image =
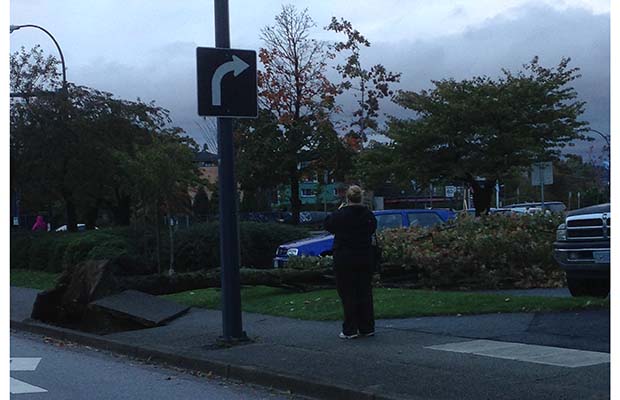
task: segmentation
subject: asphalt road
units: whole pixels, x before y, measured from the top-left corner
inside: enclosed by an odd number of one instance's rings
[[[154,365],[145,364],[123,356],[119,356],[82,346],[46,339],[39,336],[16,332],[11,332],[10,352],[11,358],[11,391],[20,393],[11,393],[10,399],[64,400],[71,399],[107,400],[138,399],[168,400],[173,399],[190,399],[247,400],[260,399],[278,400],[293,399],[290,395],[260,387],[237,383],[215,377],[193,375],[187,372]]]

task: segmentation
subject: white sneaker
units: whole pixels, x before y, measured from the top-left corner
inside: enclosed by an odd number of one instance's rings
[[[356,332],[356,334],[349,335],[345,335],[342,331],[339,335],[339,338],[344,339],[353,339],[358,337],[359,336]]]
[[[375,335],[375,333],[373,330],[372,332],[364,333],[360,333],[359,336],[364,337],[370,337]]]

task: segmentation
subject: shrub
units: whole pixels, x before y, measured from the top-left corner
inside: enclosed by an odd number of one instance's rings
[[[76,233],[57,232],[23,232],[13,233],[11,237],[11,269],[20,269],[37,270],[51,272],[60,272],[68,265],[74,265],[86,259],[99,259],[112,258],[130,253],[131,247],[125,231],[116,229],[106,229]]]
[[[261,268],[270,267],[277,248],[280,244],[290,241],[303,238],[308,236],[308,229],[277,223],[239,222],[239,233],[241,265],[246,267]],[[179,231],[175,237],[175,270],[179,272],[193,271],[219,267],[219,224],[215,222],[194,225],[186,230]]]
[[[306,270],[332,268],[334,267],[333,258],[332,256],[319,257],[315,256],[292,256],[288,258],[286,268]]]
[[[564,282],[563,274],[560,268],[556,266],[552,258],[552,246],[555,236],[555,229],[562,219],[558,216],[538,215],[492,215],[475,218],[466,215],[460,217],[450,225],[439,226],[429,230],[416,227],[383,231],[380,238],[384,251],[384,263],[402,266],[409,273],[413,272],[417,274],[417,285],[423,287],[488,289],[516,287],[520,288],[561,286]]]
[[[73,233],[64,232],[60,233],[52,232],[37,233],[27,232],[13,232],[11,238],[11,268],[59,272],[68,266],[73,266],[85,260],[94,259],[123,259],[118,263],[121,274],[142,273],[153,270],[155,263],[155,256],[147,252],[154,249],[154,241],[153,232],[145,230],[139,231],[128,228],[110,228],[92,231]],[[249,267],[270,267],[277,248],[281,243],[309,236],[307,229],[288,225],[273,223],[241,222],[239,228],[241,265]],[[194,224],[190,229],[176,231],[175,237],[175,271],[184,272],[219,267],[219,227],[217,223]],[[169,255],[169,243],[166,230],[162,230],[161,245],[162,267],[166,265]]]

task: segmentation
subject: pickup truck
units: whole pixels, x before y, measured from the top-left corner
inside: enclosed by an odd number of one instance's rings
[[[561,268],[565,270],[569,289],[573,296],[584,296],[607,297],[610,287],[610,229],[611,225],[610,204],[608,203],[571,211],[567,213],[564,223],[558,226],[553,253],[554,258]]]
[[[377,232],[387,228],[394,228],[413,225],[415,226],[430,227],[445,222],[451,218],[455,218],[456,214],[452,210],[438,209],[404,209],[400,210],[383,210],[373,211],[377,220]],[[274,268],[280,268],[285,266],[289,256],[326,256],[332,254],[332,250],[334,235],[326,232],[323,234],[287,243],[280,245],[276,251],[276,256],[273,260],[273,264]]]

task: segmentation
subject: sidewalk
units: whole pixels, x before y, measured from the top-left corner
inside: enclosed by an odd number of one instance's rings
[[[184,316],[163,327],[98,336],[58,328],[28,320],[29,310],[36,295],[35,290],[11,287],[11,327],[65,339],[138,357],[217,374],[227,377],[288,390],[295,394],[328,399],[556,399],[609,398],[609,363],[575,368],[570,368],[431,349],[426,347],[478,339],[486,339],[563,347],[609,353],[609,318],[601,314],[609,311],[592,311],[576,313],[534,314],[501,314],[461,317],[433,317],[377,321],[376,337],[351,340],[339,340],[340,322],[303,321],[248,313],[243,314],[243,326],[252,341],[225,349],[217,342],[222,330],[220,311],[192,309]]]

